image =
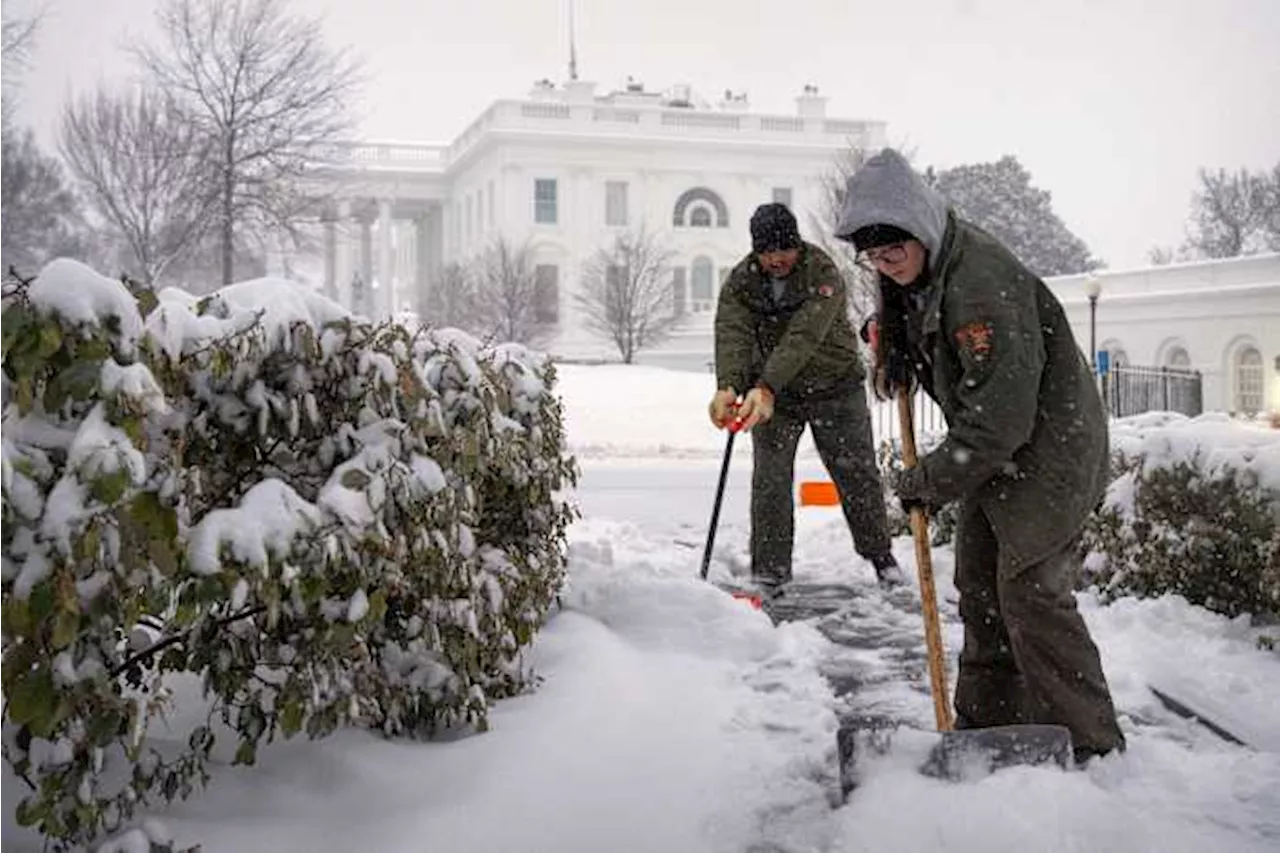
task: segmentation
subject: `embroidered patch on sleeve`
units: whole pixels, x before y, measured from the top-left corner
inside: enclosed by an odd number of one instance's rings
[[[974,322],[963,326],[955,332],[956,342],[962,352],[966,352],[976,361],[984,361],[990,353],[993,345],[994,330],[990,322]]]

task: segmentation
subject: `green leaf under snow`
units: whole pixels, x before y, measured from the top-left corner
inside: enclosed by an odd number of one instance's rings
[[[41,665],[15,677],[8,695],[8,715],[11,723],[28,726],[33,734],[39,737],[45,737],[51,733],[58,704],[58,694],[53,682],[52,671]]]

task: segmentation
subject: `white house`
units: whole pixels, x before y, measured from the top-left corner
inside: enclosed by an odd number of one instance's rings
[[[791,206],[804,226],[821,200],[821,180],[851,146],[874,148],[884,145],[884,123],[827,117],[824,99],[812,85],[801,90],[793,116],[751,112],[745,96],[726,92],[717,104],[702,102],[684,85],[659,94],[632,82],[622,90],[599,94],[595,83],[573,80],[561,86],[539,82],[525,100],[497,100],[449,145],[373,143],[341,148],[322,178],[338,199],[325,222],[324,286],[331,295],[351,307],[379,315],[418,308],[446,262],[473,257],[500,235],[514,245],[530,244],[539,282],[539,318],[555,331],[547,346],[557,354],[580,357],[605,354],[599,342],[588,338],[575,318],[574,292],[582,265],[621,232],[641,227],[658,234],[675,252],[671,288],[674,309],[696,315],[712,311],[721,278],[750,248],[748,221],[757,204],[778,200]]]
[[[752,113],[745,97],[728,92],[715,104],[704,102],[682,85],[659,94],[634,83],[602,95],[592,82],[573,80],[559,86],[543,80],[523,99],[496,101],[450,144],[368,143],[341,147],[319,179],[335,201],[324,224],[324,290],[349,307],[380,315],[421,308],[444,263],[471,258],[497,237],[532,246],[539,289],[539,316],[551,332],[546,347],[562,357],[609,357],[610,346],[586,336],[572,300],[583,264],[616,233],[641,226],[659,233],[675,251],[671,305],[689,316],[672,340],[639,356],[644,363],[706,371],[713,355],[711,321],[721,277],[749,250],[748,219],[756,206],[764,201],[783,200],[797,213],[803,233],[820,226],[821,180],[851,146],[876,149],[886,144],[884,123],[826,117],[825,101],[812,86],[803,87],[792,116]],[[1280,411],[1280,254],[1099,273],[1093,279],[1099,290],[1092,327],[1086,275],[1049,279],[1070,315],[1081,348],[1107,350],[1114,364],[1187,367],[1201,372],[1204,409],[1235,412]]]

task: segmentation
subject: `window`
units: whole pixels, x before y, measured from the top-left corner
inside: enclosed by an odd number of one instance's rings
[[[556,179],[535,179],[535,222],[541,224],[554,224],[558,223],[557,183]]]
[[[624,181],[607,181],[605,185],[605,225],[610,226],[626,226],[628,222],[628,184]]]
[[[559,321],[558,267],[553,264],[537,264],[535,268],[535,318],[538,323],[553,324]]]
[[[686,191],[678,198],[673,211],[673,226],[678,227],[694,226],[691,213],[699,206],[705,207],[707,211],[705,216],[699,215],[700,221],[706,219],[705,224],[695,227],[709,227],[714,220],[715,227],[722,228],[729,227],[728,207],[718,194],[706,187],[697,187]]]
[[[1176,368],[1189,368],[1191,363],[1189,355],[1186,349],[1181,346],[1174,346],[1167,353],[1165,366]]]
[[[772,201],[775,203],[781,203],[790,209],[792,206],[792,189],[789,187],[774,187],[772,191]]]
[[[688,226],[698,228],[708,228],[712,226],[712,211],[708,206],[701,204],[692,207],[689,213]]]
[[[487,197],[488,225],[492,228],[495,224],[496,220],[495,197],[495,184],[491,179],[487,186]]]
[[[1263,409],[1264,386],[1263,363],[1260,351],[1252,346],[1246,346],[1237,352],[1234,374],[1235,396],[1235,410],[1250,416],[1255,415]]]
[[[672,274],[672,292],[673,314],[677,316],[685,315],[687,308],[687,292],[686,271],[685,267],[675,267]]]
[[[474,233],[473,228],[473,198],[469,193],[465,199],[465,215],[463,235],[464,244],[470,244]]]
[[[706,311],[710,309],[714,296],[714,267],[712,261],[707,256],[699,256],[694,259],[691,266],[691,297],[692,307],[695,312]]]

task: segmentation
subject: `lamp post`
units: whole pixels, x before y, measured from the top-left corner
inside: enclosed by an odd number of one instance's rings
[[[1102,288],[1101,281],[1095,274],[1090,274],[1085,281],[1085,291],[1089,301],[1090,309],[1090,319],[1089,323],[1090,333],[1090,364],[1096,376],[1097,370],[1096,319],[1098,301]]]

